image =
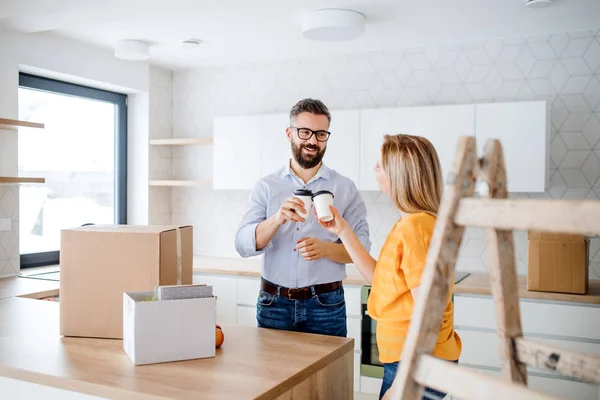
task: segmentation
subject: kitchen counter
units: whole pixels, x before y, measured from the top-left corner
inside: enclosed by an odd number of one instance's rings
[[[214,358],[140,366],[134,366],[123,351],[121,340],[60,337],[59,332],[59,303],[13,297],[0,300],[0,376],[103,397],[130,399],[171,398],[220,399],[291,399],[300,394],[329,399],[352,399],[353,359],[354,340],[350,339],[230,325],[223,325],[225,342]]]
[[[194,273],[221,275],[227,275],[253,277],[260,278],[261,274],[261,258],[251,258],[245,259],[241,258],[211,257],[202,257],[196,256],[194,259]],[[346,269],[347,273],[347,278],[344,283],[350,285],[368,285],[368,283],[353,265],[348,265]]]
[[[600,280],[590,280],[588,294],[582,295],[531,291],[527,290],[527,276],[518,276],[518,293],[520,298],[525,299],[533,299],[551,301],[559,301],[584,303],[600,305]],[[464,294],[491,295],[491,289],[490,276],[487,274],[471,274],[455,286],[455,294]]]
[[[211,257],[194,257],[194,273],[217,275],[228,275],[237,276],[260,277],[261,263],[260,258],[246,259]],[[578,295],[555,293],[539,292],[527,290],[527,276],[518,276],[519,296],[523,298],[551,301],[559,301],[600,304],[600,280],[590,280],[588,295]],[[489,274],[471,273],[455,285],[455,294],[491,295],[491,288]],[[347,279],[343,282],[348,285],[369,285],[353,265],[347,265]]]
[[[55,281],[27,278],[22,278],[15,276],[12,277],[0,278],[0,299],[20,296],[21,297],[41,298],[44,297],[54,296],[58,294],[59,282]]]

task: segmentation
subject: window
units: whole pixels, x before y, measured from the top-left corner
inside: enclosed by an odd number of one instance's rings
[[[35,132],[33,130],[19,136],[19,176],[44,176],[47,182],[42,185],[20,185],[20,216],[19,227],[21,263],[22,268],[59,263],[60,230],[88,224],[126,224],[127,164],[127,99],[126,95],[21,73],[19,83],[19,119],[43,122],[46,128]]]

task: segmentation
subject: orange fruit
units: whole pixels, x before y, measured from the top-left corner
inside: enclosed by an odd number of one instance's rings
[[[216,327],[216,348],[218,348],[223,344],[224,340],[224,334],[220,326],[220,325],[217,324]]]

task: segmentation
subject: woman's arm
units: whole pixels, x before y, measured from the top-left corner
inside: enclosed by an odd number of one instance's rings
[[[364,247],[353,230],[345,220],[339,213],[335,207],[330,206],[334,219],[327,222],[320,221],[321,225],[339,237],[353,262],[363,277],[371,284],[373,279],[376,263],[376,261]]]
[[[342,231],[339,236],[353,262],[361,274],[367,281],[370,284],[372,284],[376,263],[376,261],[363,246],[354,232],[349,227],[346,231]]]

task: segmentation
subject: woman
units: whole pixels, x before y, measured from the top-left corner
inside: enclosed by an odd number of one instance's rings
[[[393,383],[402,353],[417,295],[441,199],[442,187],[441,169],[435,148],[426,138],[408,135],[385,136],[378,162],[375,169],[379,189],[388,195],[402,214],[387,238],[381,250],[378,260],[373,259],[335,208],[331,207],[334,217],[331,222],[320,222],[323,226],[340,238],[359,271],[372,286],[368,302],[368,314],[378,322],[376,334],[380,360],[384,365],[384,376],[380,396],[380,400]],[[461,352],[461,341],[453,327],[452,287],[448,297],[436,346],[432,355],[440,358],[457,362]],[[446,394],[426,387],[426,396],[443,398]]]

